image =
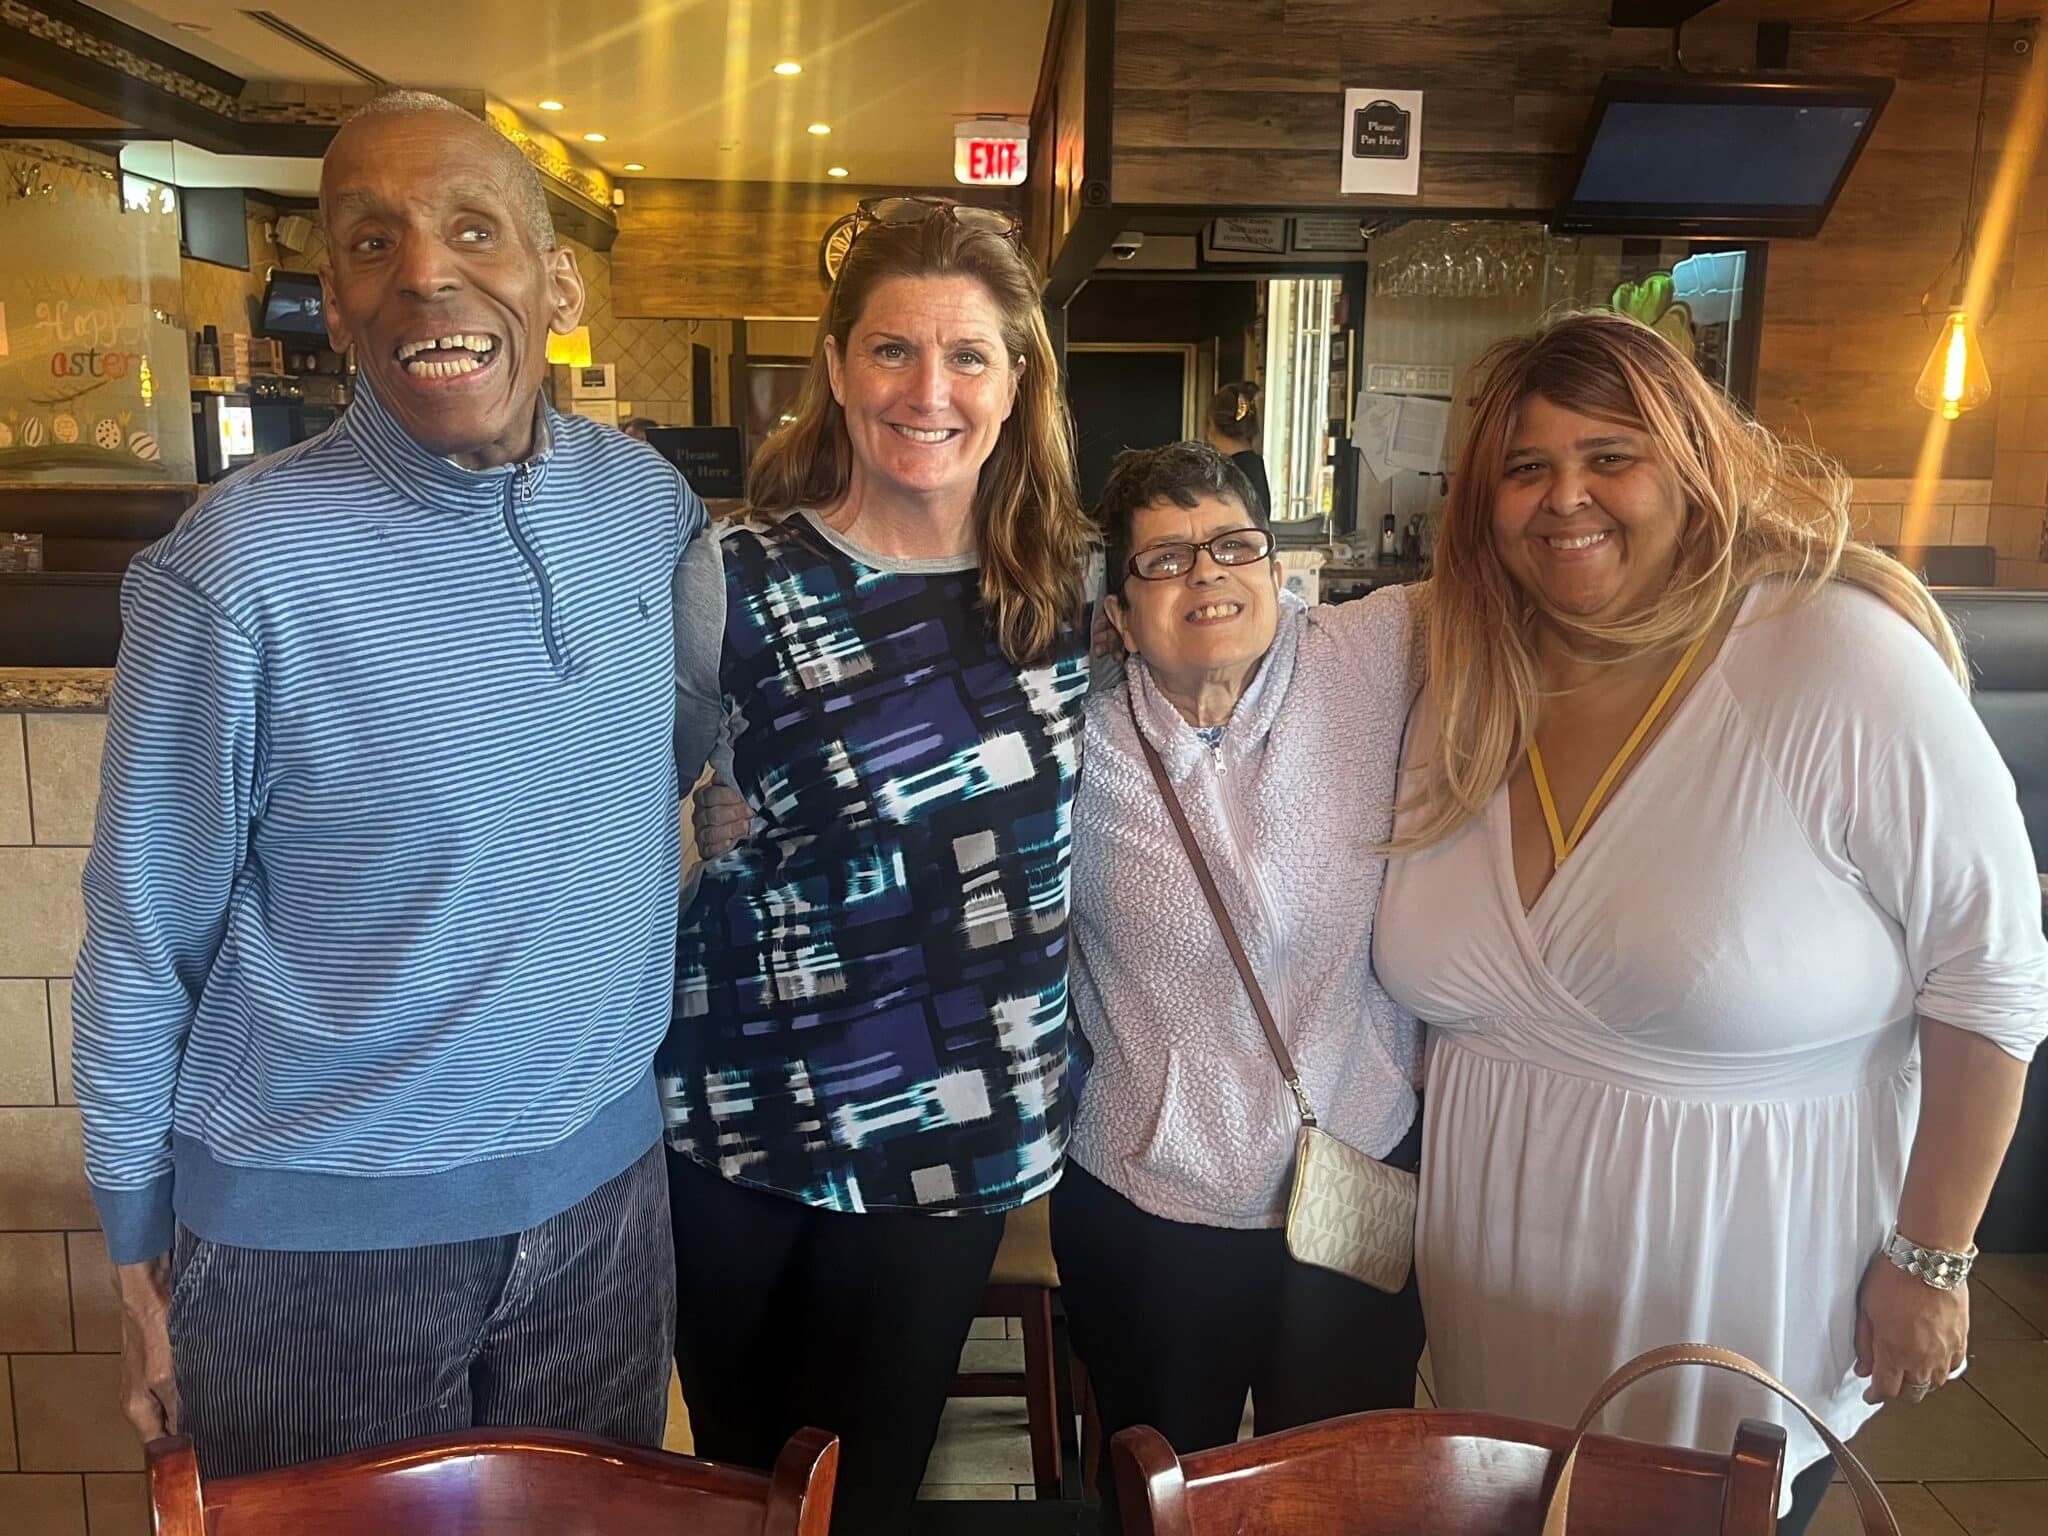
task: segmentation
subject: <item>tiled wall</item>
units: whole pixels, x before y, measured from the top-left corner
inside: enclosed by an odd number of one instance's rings
[[[732,329],[726,321],[638,319],[618,316],[613,308],[610,255],[569,239],[587,287],[585,322],[591,330],[592,361],[615,364],[618,399],[634,413],[665,425],[692,424],[692,345],[702,345],[712,349],[712,422],[730,423],[728,377]]]
[[[1915,518],[1912,528],[1905,527],[1906,510],[1911,498],[1911,479],[1857,478],[1852,503],[1853,531],[1858,538],[1885,546],[1912,545],[1982,545],[1990,542],[1989,529],[1992,482],[1980,479],[1936,481],[1929,506]]]
[[[0,714],[0,892],[6,892],[6,914],[0,925],[0,1536],[139,1536],[149,1528],[139,1446],[118,1407],[120,1323],[112,1276],[82,1173],[78,1115],[70,1089],[70,973],[82,930],[79,878],[92,828],[105,717],[92,714]]]
[[[1998,548],[2000,586],[2048,588],[2048,155],[2040,155],[2020,202],[2011,287],[1986,329],[1986,359],[1992,375],[1997,415],[1990,541]]]

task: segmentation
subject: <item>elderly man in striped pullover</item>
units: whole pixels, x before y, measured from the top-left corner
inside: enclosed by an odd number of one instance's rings
[[[342,128],[322,167],[329,333],[359,360],[356,400],[337,427],[226,480],[130,567],[75,998],[75,1076],[90,1180],[121,1286],[128,1414],[143,1435],[190,1432],[207,1476],[230,1475],[472,1424],[554,1425],[658,1444],[665,1414],[674,1277],[652,1055],[669,1021],[678,877],[678,763],[691,774],[709,745],[672,740],[676,646],[698,645],[686,599],[702,505],[664,460],[615,431],[552,413],[540,398],[547,335],[577,325],[584,295],[572,252],[557,243],[534,169],[488,126],[438,98],[394,92]]]

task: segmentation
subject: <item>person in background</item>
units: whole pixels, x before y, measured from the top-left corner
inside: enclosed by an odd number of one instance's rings
[[[677,656],[702,640],[672,613],[703,508],[675,470],[643,446],[542,404],[546,337],[575,327],[585,294],[571,250],[557,244],[536,173],[510,143],[438,96],[381,95],[340,129],[322,164],[326,312],[334,345],[359,359],[356,400],[334,429],[225,480],[130,566],[76,981],[74,1067],[89,1179],[121,1286],[126,1412],[144,1439],[183,1430],[213,1479],[474,1425],[554,1426],[658,1445],[665,1421],[673,1278],[653,1055],[669,1017],[678,872],[678,757],[691,778],[710,737],[671,741]]]
[[[686,691],[728,737],[720,772],[744,795],[752,820],[730,852],[706,862],[680,931],[675,1022],[658,1060],[667,1118],[678,1294],[676,1362],[700,1454],[765,1467],[794,1429],[812,1423],[842,1438],[833,1527],[838,1534],[903,1531],[1009,1210],[1045,1193],[1059,1176],[1067,1135],[1069,821],[1088,673],[1082,587],[1091,538],[1072,483],[1071,435],[1034,272],[1007,213],[906,196],[864,202],[791,423],[770,439],[751,468],[749,517],[724,532],[724,654],[705,658]]]
[[[1845,1440],[1884,1402],[1924,1397],[1965,1363],[1972,1236],[2013,1130],[2028,1062],[2048,1026],[2048,952],[2033,861],[2011,778],[1969,704],[1958,643],[1924,586],[1889,557],[1848,539],[1847,481],[1740,416],[1682,355],[1649,329],[1615,314],[1581,314],[1500,346],[1483,368],[1427,586],[1429,681],[1417,713],[1376,940],[1377,972],[1392,996],[1431,1026],[1418,1257],[1439,1404],[1569,1423],[1609,1370],[1648,1347],[1699,1339],[1746,1353],[1790,1385]],[[1791,1412],[1761,1390],[1704,1371],[1664,1375],[1606,1410],[1607,1432],[1653,1442],[1726,1446],[1741,1415]],[[1822,1442],[1791,1421],[1782,1533],[1804,1530],[1829,1483]]]
[[[1096,514],[1107,539],[1108,611],[1130,657],[1123,684],[1090,698],[1074,834],[1074,1006],[1094,1061],[1077,1108],[1068,1169],[1052,1198],[1053,1241],[1077,1355],[1086,1362],[1108,1434],[1150,1423],[1183,1453],[1235,1440],[1248,1389],[1260,1434],[1360,1410],[1413,1406],[1423,1324],[1414,1282],[1394,1296],[1287,1256],[1283,1228],[1298,1115],[1140,745],[1140,732],[1163,761],[1322,1125],[1352,1146],[1412,1171],[1418,1146],[1419,1030],[1375,981],[1369,960],[1403,726],[1415,688],[1407,589],[1393,587],[1346,606],[1309,608],[1281,588],[1272,535],[1240,469],[1213,447],[1188,442],[1120,456]],[[1107,1531],[1118,1529],[1115,1488],[1105,1460],[1099,1479]]]
[[[1255,503],[1251,508],[1265,521],[1272,517],[1271,493],[1266,466],[1258,447],[1263,441],[1263,426],[1259,406],[1261,387],[1254,383],[1242,382],[1222,386],[1212,398],[1205,419],[1205,440],[1232,461],[1249,483]]]
[[[637,415],[628,418],[620,423],[620,430],[626,435],[640,442],[648,442],[648,432],[659,427],[660,423],[652,418]]]

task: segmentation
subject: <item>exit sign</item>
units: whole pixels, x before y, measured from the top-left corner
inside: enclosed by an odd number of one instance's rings
[[[1028,131],[1024,126],[997,121],[973,121],[956,124],[954,172],[957,182],[972,185],[1018,185],[1026,179]]]

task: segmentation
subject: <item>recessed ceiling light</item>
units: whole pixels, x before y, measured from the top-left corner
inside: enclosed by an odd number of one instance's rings
[[[558,100],[550,99],[543,99],[536,104],[540,110],[551,112],[557,112],[564,109],[564,104]]]
[[[212,29],[210,25],[187,21],[180,21],[172,23],[176,29],[198,34],[209,33]]]
[[[830,125],[820,122],[809,124],[807,131],[811,134],[819,136],[829,135],[832,131]]]
[[[835,178],[845,178],[850,174],[845,167],[835,166],[828,168],[827,172],[828,176]]]
[[[628,172],[640,172],[646,169],[644,164],[637,162],[628,162],[621,168]]]
[[[592,132],[583,134],[584,141],[595,144],[607,143],[607,135],[597,132]]]
[[[776,75],[785,77],[799,75],[802,71],[802,65],[795,61],[782,61],[773,66],[773,71]]]

